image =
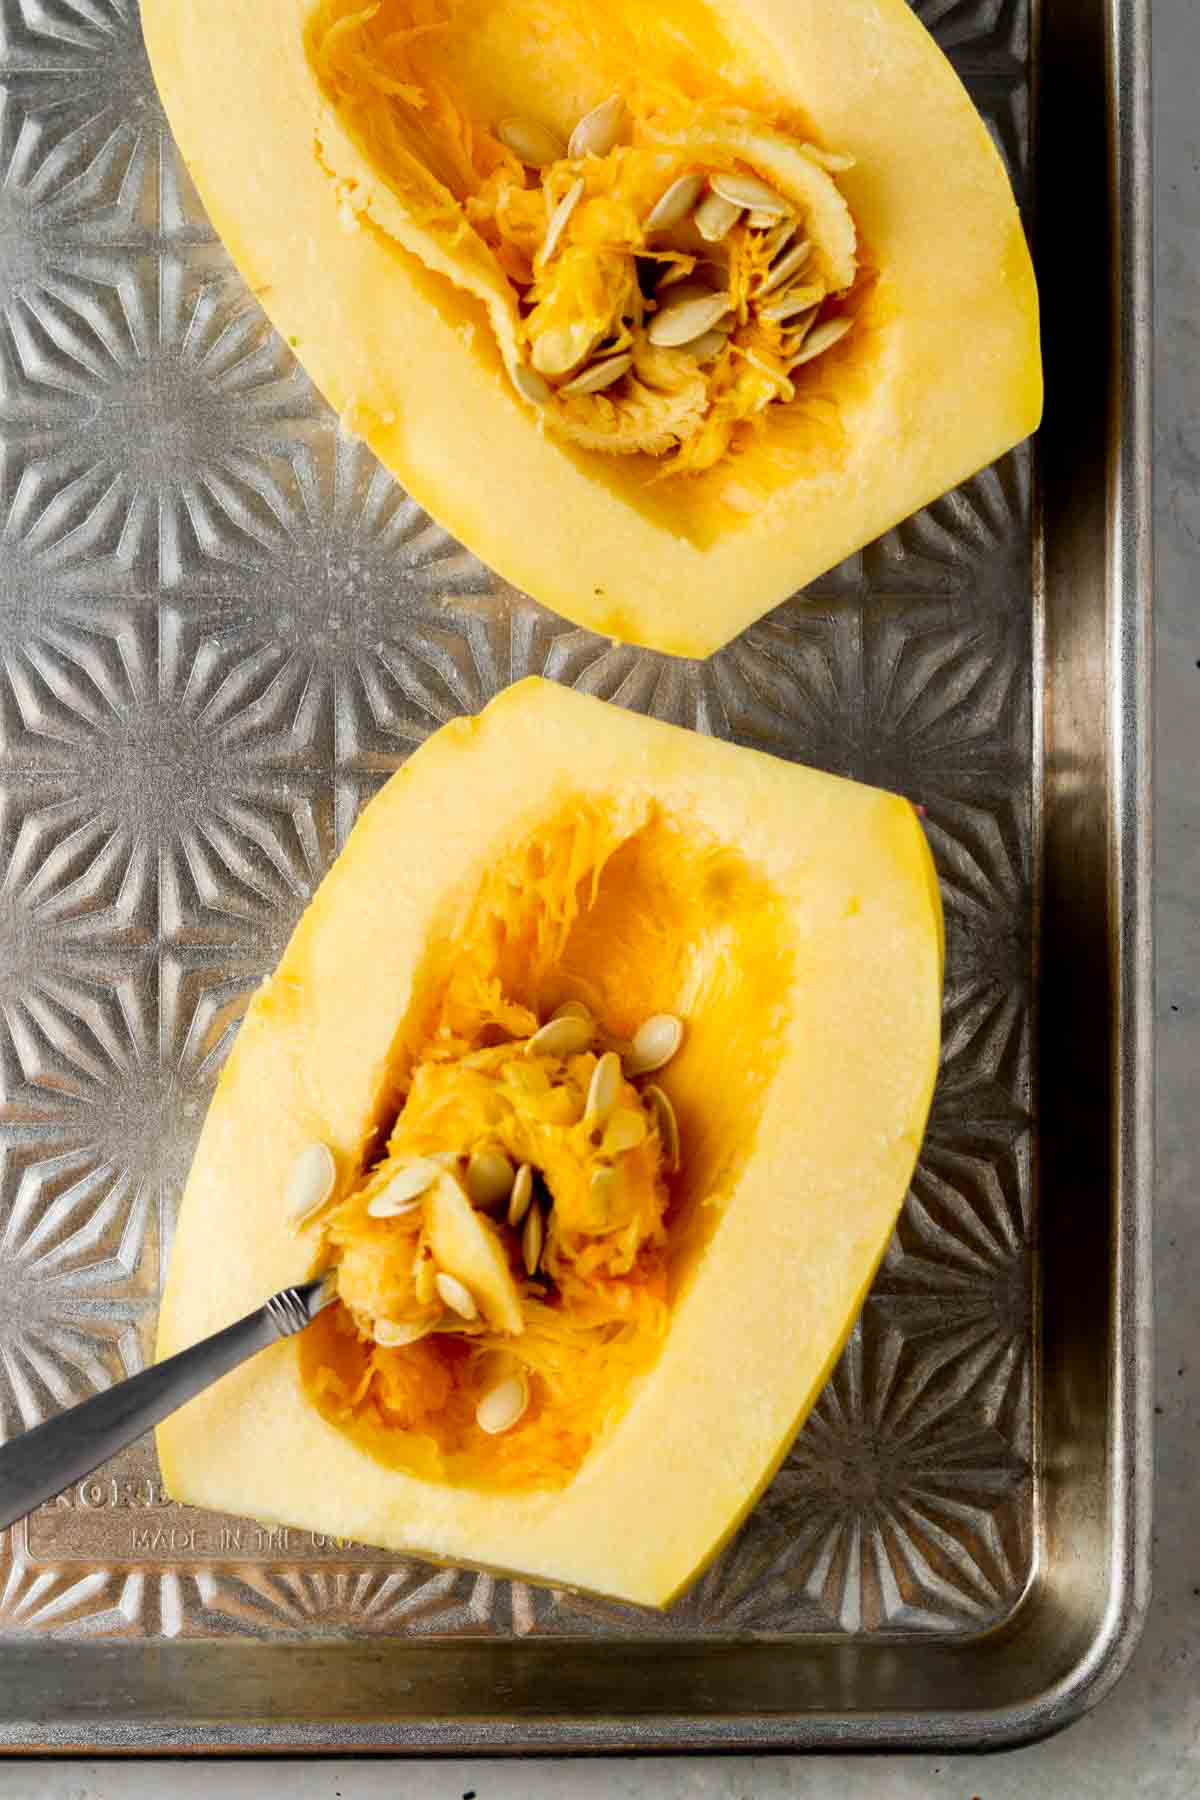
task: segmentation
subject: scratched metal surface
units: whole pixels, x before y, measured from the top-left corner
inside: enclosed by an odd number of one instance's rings
[[[534,671],[668,719],[905,792],[925,807],[949,925],[944,1055],[930,1134],[896,1236],[842,1363],[774,1484],[718,1564],[667,1618],[178,1507],[164,1498],[149,1442],[40,1512],[0,1543],[0,1642],[387,1638],[787,1640],[972,1643],[1015,1613],[1036,1572],[1033,1007],[1036,678],[1031,458],[1021,450],[854,558],[703,664],[612,646],[510,591],[424,515],[361,447],[346,439],[231,267],[183,173],[153,87],[132,0],[1,0],[0,66],[0,1424],[11,1434],[141,1366],[150,1351],[174,1215],[197,1131],[248,994],[274,960],[366,798],[433,727]],[[921,7],[968,82],[1025,198],[1028,180],[1028,19],[1025,0]]]

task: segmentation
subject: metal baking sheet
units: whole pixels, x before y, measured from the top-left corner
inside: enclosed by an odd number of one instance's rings
[[[183,173],[155,94],[131,0],[0,0],[0,1290],[0,1418],[10,1433],[138,1368],[149,1354],[175,1209],[198,1128],[242,1009],[370,794],[429,730],[533,670],[687,725],[904,791],[923,805],[943,884],[949,939],[945,1054],[928,1141],[897,1234],[841,1365],[760,1508],[697,1589],[665,1617],[178,1507],[165,1500],[149,1442],[0,1538],[0,1745],[9,1749],[521,1749],[999,1744],[1053,1729],[1096,1699],[1128,1659],[1145,1601],[1148,1528],[1147,343],[1147,26],[1142,0],[1056,0],[1035,20],[1022,0],[921,5],[991,124],[1037,236],[1050,401],[1043,435],[844,565],[702,665],[619,647],[561,621],[497,581],[428,518],[337,426],[230,266]]]

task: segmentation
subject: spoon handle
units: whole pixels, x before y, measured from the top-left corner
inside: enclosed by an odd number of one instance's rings
[[[275,1293],[260,1309],[181,1352],[152,1366],[0,1445],[0,1529],[8,1527],[104,1463],[197,1394],[262,1349],[305,1328],[326,1303],[323,1281],[319,1279]]]

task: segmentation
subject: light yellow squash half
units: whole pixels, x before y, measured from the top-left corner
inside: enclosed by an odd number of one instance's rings
[[[510,581],[569,618],[610,636],[686,656],[706,656],[767,610],[1025,437],[1041,415],[1036,285],[1010,185],[987,130],[949,64],[904,0],[267,0],[143,0],[145,38],[170,121],[203,200],[247,282],[350,431],[362,436],[423,506]],[[665,247],[642,231],[656,195],[677,172],[753,176],[777,190],[812,246],[813,301],[853,329],[820,357],[794,366],[800,335],[746,314],[762,271],[728,275],[741,309],[721,352],[653,349],[644,335],[667,292],[639,290],[667,266],[634,254]],[[571,159],[564,147],[579,118],[614,95],[625,107],[617,150]],[[503,148],[511,116],[557,137],[561,157],[543,178]],[[565,392],[566,381],[618,349],[635,362],[604,392]],[[552,255],[540,257],[548,215],[580,179],[586,189]],[[751,242],[748,212],[720,255]]]
[[[158,1352],[165,1357],[259,1305],[269,1292],[306,1277],[328,1252],[319,1231],[291,1222],[284,1190],[299,1152],[319,1141],[337,1158],[336,1206],[359,1189],[405,1099],[415,1059],[446,1041],[434,1028],[470,991],[489,993],[519,1034],[518,1002],[539,1016],[580,995],[619,1042],[652,1013],[671,1012],[684,1021],[683,1049],[656,1075],[677,1113],[682,1155],[670,1187],[662,1333],[632,1373],[597,1349],[566,1370],[584,1396],[566,1425],[589,1429],[584,1450],[553,1466],[533,1412],[505,1437],[471,1436],[457,1461],[431,1473],[429,1440],[331,1415],[313,1384],[325,1323],[262,1354],[166,1421],[157,1439],[167,1489],[180,1501],[664,1606],[730,1536],[780,1461],[837,1357],[891,1233],[921,1141],[937,1068],[943,944],[938,890],[920,821],[902,798],[652,721],[534,679],[430,738],[370,804],[247,1015],[211,1105],[185,1194],[162,1308]],[[573,844],[565,880],[551,874],[552,845]],[[586,854],[587,821],[603,820],[604,855]],[[437,1255],[453,1255],[456,1234],[438,1223]],[[537,1060],[515,1045],[522,1072]]]

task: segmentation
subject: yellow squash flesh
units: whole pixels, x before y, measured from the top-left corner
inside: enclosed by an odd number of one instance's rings
[[[664,725],[540,681],[527,681],[433,736],[372,801],[248,1013],[210,1109],[186,1190],[162,1309],[158,1353],[168,1356],[312,1272],[315,1240],[288,1221],[284,1189],[294,1158],[314,1140],[334,1150],[341,1194],[353,1187],[395,1108],[397,1061],[421,1033],[433,992],[470,961],[520,991],[526,950],[515,936],[481,946],[463,937],[475,898],[539,832],[590,812],[609,820],[614,848],[599,879],[580,879],[580,911],[535,1000],[537,1012],[584,992],[605,1028],[625,1038],[651,1013],[673,1010],[687,1024],[683,1050],[656,1079],[669,1092],[681,1126],[669,1324],[656,1361],[634,1379],[620,1411],[567,1481],[499,1490],[482,1479],[424,1479],[322,1414],[306,1384],[302,1343],[280,1343],[196,1399],[158,1430],[159,1457],[169,1492],[186,1502],[663,1606],[727,1539],[774,1470],[840,1351],[895,1222],[924,1129],[938,1061],[942,941],[938,893],[921,824],[903,799]]]
[[[872,272],[847,339],[798,373],[795,405],[771,405],[744,449],[702,473],[662,477],[655,455],[612,455],[565,440],[512,385],[520,326],[512,287],[450,189],[415,157],[384,156],[321,83],[314,57],[316,21],[353,14],[346,0],[142,0],[145,36],[168,115],[204,202],[248,283],[333,406],[429,511],[509,580],[566,616],[607,635],[683,655],[705,656],[813,578],[1025,437],[1041,415],[1036,288],[1019,218],[1000,158],[957,76],[904,0],[575,0],[383,0],[418,33],[432,81],[412,116],[447,115],[493,133],[505,114],[526,116],[566,137],[581,115],[613,94],[670,95],[675,118],[694,109],[690,145],[703,145],[717,116],[716,141],[782,186],[832,244],[839,228],[827,175],[791,151],[773,151],[762,134],[784,128],[856,160],[836,181],[852,212],[862,265]],[[676,404],[686,416],[697,398],[684,382]],[[843,268],[848,242],[828,259]]]

